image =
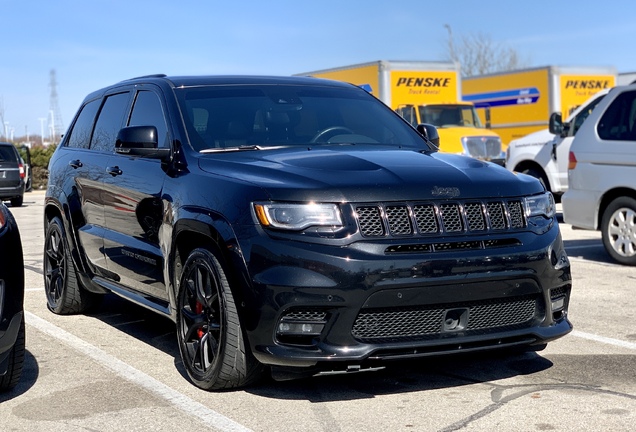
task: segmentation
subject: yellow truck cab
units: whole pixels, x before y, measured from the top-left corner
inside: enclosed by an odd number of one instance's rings
[[[479,159],[502,163],[504,158],[501,152],[501,140],[497,134],[484,128],[473,104],[462,102],[441,104],[419,105],[406,104],[400,106],[395,110],[414,126],[423,123],[433,124],[437,127],[443,151],[457,153],[464,153]]]
[[[440,140],[440,151],[468,155],[478,159],[491,161],[503,164],[505,154],[500,138],[496,133],[484,128],[472,103],[461,101],[461,77],[459,65],[453,62],[403,61],[375,61],[366,63],[297,74],[301,76],[311,76],[348,82],[365,89],[401,115],[414,127],[422,123],[434,124],[438,129]]]

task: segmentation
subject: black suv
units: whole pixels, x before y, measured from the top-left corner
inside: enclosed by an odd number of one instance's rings
[[[567,314],[571,285],[570,265],[562,244],[553,198],[536,179],[472,158],[440,153],[426,138],[425,124],[416,129],[363,89],[339,82],[302,77],[169,77],[158,75],[127,80],[88,95],[51,160],[45,208],[45,284],[49,309],[58,314],[81,313],[102,293],[114,293],[175,320],[182,361],[193,383],[204,389],[228,388],[251,384],[267,366],[276,379],[330,371],[354,371],[377,366],[387,360],[508,347],[541,347],[572,330]]]
[[[25,168],[21,158],[16,148],[12,143],[0,142],[0,201],[10,200],[12,207],[20,207],[23,203],[23,198],[25,190]]]
[[[4,203],[0,202],[0,391],[5,391],[11,389],[18,383],[22,373],[25,354],[24,292],[24,275],[23,254],[19,230],[14,217]]]

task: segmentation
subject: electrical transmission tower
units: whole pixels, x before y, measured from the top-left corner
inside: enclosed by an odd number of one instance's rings
[[[49,132],[51,141],[56,143],[60,141],[64,128],[58,101],[57,89],[56,72],[54,68],[50,72],[50,82],[49,86],[51,90],[50,93],[50,103]]]

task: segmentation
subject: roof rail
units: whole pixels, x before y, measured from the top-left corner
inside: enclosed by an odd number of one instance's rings
[[[123,80],[122,82],[129,81],[137,79],[150,78],[164,78],[168,76],[165,74],[149,74],[151,75],[147,75],[135,77]]]

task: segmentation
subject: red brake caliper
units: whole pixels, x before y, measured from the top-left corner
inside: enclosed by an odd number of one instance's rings
[[[197,314],[201,314],[203,311],[203,304],[197,301],[196,305],[195,306],[195,311]],[[203,337],[204,333],[203,327],[202,327],[197,330],[197,334],[200,340]]]

